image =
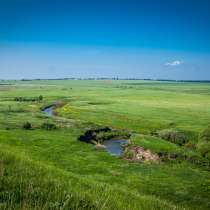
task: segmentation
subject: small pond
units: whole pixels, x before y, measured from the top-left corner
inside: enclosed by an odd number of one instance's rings
[[[123,154],[123,148],[122,146],[126,144],[128,144],[128,140],[106,140],[108,141],[104,141],[103,143],[106,147],[106,150],[111,154],[119,156]]]

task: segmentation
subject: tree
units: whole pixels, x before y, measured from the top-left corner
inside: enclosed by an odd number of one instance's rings
[[[43,100],[43,96],[41,94],[38,98],[39,101],[42,101]]]

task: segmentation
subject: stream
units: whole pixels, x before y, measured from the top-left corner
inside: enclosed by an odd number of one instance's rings
[[[42,111],[45,112],[48,116],[52,116],[50,117],[54,116],[53,110],[53,106],[51,106],[46,108]]]
[[[123,147],[122,147],[123,145],[128,143],[128,140],[118,139],[120,140],[111,139],[109,140],[107,140],[103,142],[103,145],[107,146],[106,147],[105,149],[111,154],[118,156],[121,156],[123,153]],[[50,106],[44,109],[43,112],[47,114],[47,115],[51,117],[55,116],[54,113],[54,106],[52,106],[54,105]]]

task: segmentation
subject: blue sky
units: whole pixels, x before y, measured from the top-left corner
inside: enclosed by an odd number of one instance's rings
[[[102,1],[96,0],[74,0],[9,0],[0,2],[0,78],[5,79],[74,77],[112,77],[116,76],[123,77],[152,78],[179,79],[210,79],[210,0],[204,0],[111,0]]]

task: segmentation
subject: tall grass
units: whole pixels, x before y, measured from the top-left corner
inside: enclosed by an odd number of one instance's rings
[[[125,209],[136,210],[140,209],[145,210],[157,209],[164,210],[180,210],[185,208],[171,204],[154,196],[143,195],[139,195],[111,187],[105,184],[101,184],[92,180],[88,180],[84,178],[79,178],[73,174],[60,170],[56,168],[44,165],[42,163],[33,161],[25,156],[12,154],[13,153],[0,149],[0,209],[9,210],[7,209],[22,210],[35,209],[39,210],[43,209],[73,209],[77,210],[86,209],[101,209],[117,209],[121,210]]]

